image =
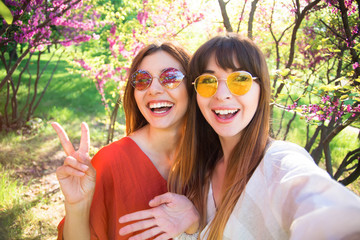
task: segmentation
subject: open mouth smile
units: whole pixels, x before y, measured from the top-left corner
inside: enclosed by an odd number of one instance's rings
[[[223,120],[227,120],[233,118],[239,111],[239,109],[222,109],[220,110],[212,110],[216,115],[219,118]]]
[[[171,109],[174,105],[173,103],[169,102],[157,102],[155,103],[150,103],[148,104],[148,108],[154,113],[158,114],[162,114],[167,112],[171,110]]]

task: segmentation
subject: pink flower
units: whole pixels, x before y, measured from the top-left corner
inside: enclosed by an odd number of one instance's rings
[[[113,25],[110,31],[110,34],[115,35],[116,31],[116,25]]]
[[[355,62],[352,66],[354,70],[359,67],[359,63],[357,62]]]
[[[347,105],[347,112],[351,112],[352,108],[351,109],[351,105]]]
[[[148,18],[148,12],[147,12],[144,10],[143,12],[139,12],[137,16],[137,18],[141,25],[143,25],[145,28],[146,21]]]

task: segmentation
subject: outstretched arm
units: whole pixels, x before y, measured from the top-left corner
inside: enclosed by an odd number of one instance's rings
[[[56,174],[63,194],[65,198],[65,207],[66,215],[63,234],[65,240],[78,239],[90,239],[90,233],[89,220],[90,208],[95,188],[96,172],[91,163],[89,155],[90,141],[89,130],[86,123],[82,123],[81,128],[81,137],[79,150],[75,150],[66,133],[60,124],[53,122],[52,126],[57,133],[64,150],[67,156],[65,159],[64,164],[57,169]]]
[[[195,233],[197,231],[199,224],[199,216],[198,212],[190,200],[185,196],[169,192],[162,195],[157,196],[148,203],[153,208],[146,210],[140,211],[122,216],[119,220],[120,223],[124,223],[132,221],[138,221],[128,225],[120,229],[120,235],[126,235],[133,232],[146,229],[149,229],[128,239],[131,240],[135,240],[147,239],[151,237],[157,236],[156,240],[167,239],[175,237],[184,232],[191,234]]]

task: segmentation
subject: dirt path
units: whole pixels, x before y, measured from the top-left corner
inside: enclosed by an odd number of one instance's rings
[[[24,194],[24,201],[30,204],[31,208],[27,209],[26,217],[30,218],[31,223],[25,224],[23,230],[22,234],[24,238],[34,238],[34,237],[42,239],[57,239],[57,226],[65,214],[63,202],[64,198],[60,190],[59,184],[55,172],[57,167],[61,165],[66,155],[60,151],[53,155],[50,161],[42,162],[37,166],[35,166],[37,170],[31,170],[34,174],[30,180],[29,178],[29,185],[28,189]],[[28,175],[26,174],[25,180]]]

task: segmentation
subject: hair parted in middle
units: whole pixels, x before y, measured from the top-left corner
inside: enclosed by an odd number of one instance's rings
[[[129,80],[131,76],[138,68],[145,57],[159,51],[163,51],[169,54],[178,61],[181,65],[183,69],[185,77],[183,81],[186,85],[188,96],[192,93],[192,87],[191,82],[188,77],[188,64],[190,59],[190,55],[187,50],[178,44],[174,42],[167,42],[159,44],[155,43],[146,46],[137,54],[133,60],[127,76],[128,80],[125,87],[123,102],[124,109],[126,122],[126,136],[133,132],[141,128],[147,124],[147,121],[141,113],[136,103],[134,95],[134,89],[131,84]]]
[[[246,71],[259,78],[260,96],[257,109],[251,121],[242,131],[240,139],[231,153],[225,175],[224,184],[222,188],[222,197],[215,216],[210,226],[208,239],[221,239],[227,221],[230,215],[253,172],[262,159],[266,145],[269,139],[270,101],[270,78],[265,58],[260,49],[250,39],[231,33],[224,36],[217,36],[204,43],[194,54],[189,65],[189,72],[191,81],[205,72],[210,58],[214,56],[218,66],[225,70],[230,69],[236,71],[238,65],[242,70]],[[197,104],[195,92],[190,99],[189,114],[185,134],[178,156],[170,173],[168,184],[170,191],[183,194],[190,198],[201,215],[200,226],[202,229],[206,224],[206,217],[207,199],[210,177],[218,161],[223,155],[219,137],[203,116]]]

